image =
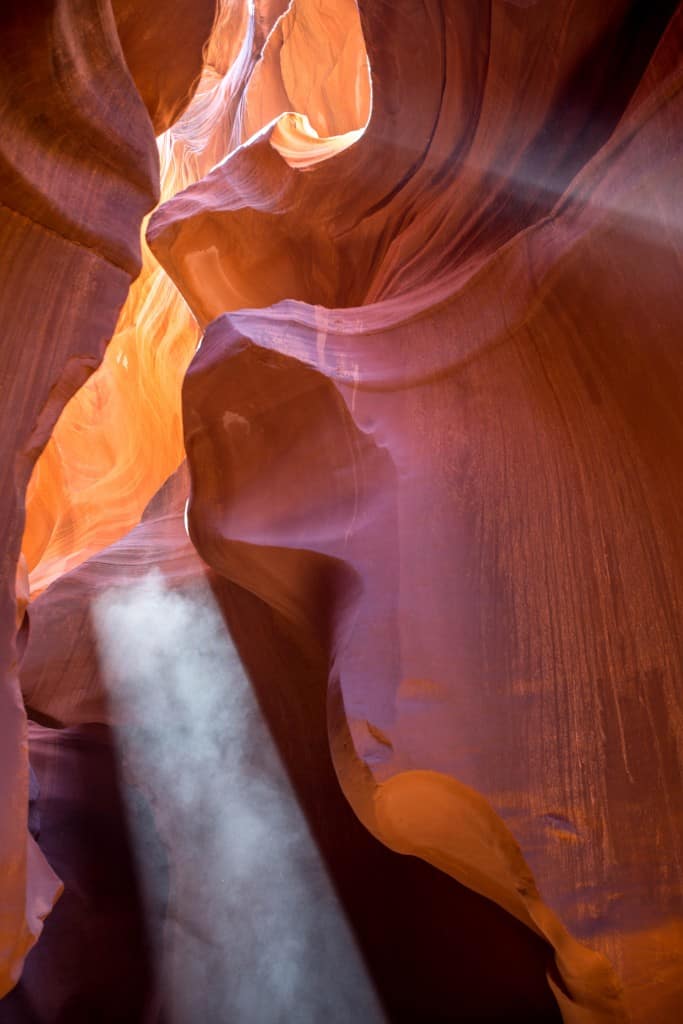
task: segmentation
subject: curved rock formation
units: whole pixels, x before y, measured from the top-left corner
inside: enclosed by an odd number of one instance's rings
[[[675,396],[680,391],[681,12],[619,3],[573,7],[446,4],[413,4],[390,20],[385,9],[361,9],[373,81],[373,112],[365,134],[352,148],[304,173],[283,156],[272,126],[154,214],[147,236],[207,331],[184,385],[185,442],[192,476],[191,537],[207,563],[326,640],[331,659],[330,730],[336,768],[347,797],[371,831],[396,850],[420,855],[507,908],[556,947],[557,974],[548,978],[567,1020],[671,1020],[682,997],[680,624],[682,425]]]
[[[3,529],[1,745],[3,889],[0,885],[0,993],[11,986],[58,888],[27,830],[26,721],[16,685],[15,617],[21,626],[23,700],[45,726],[120,722],[121,706],[112,708],[88,604],[112,584],[133,586],[155,564],[170,591],[208,580],[231,626],[321,848],[376,860],[397,881],[414,875],[445,911],[435,927],[447,945],[459,882],[507,910],[568,1022],[674,1024],[683,996],[683,834],[681,672],[683,425],[681,414],[683,4],[620,0],[547,5],[529,0],[408,0],[400,5],[306,0],[221,4],[195,97],[187,106],[211,12],[180,3],[174,25],[151,3],[116,2],[93,10],[82,0],[51,0],[31,24],[4,14],[10,42],[0,185],[8,206],[3,233],[8,399],[0,411],[12,447],[2,492],[16,498]],[[23,560],[19,560],[23,494],[32,468],[64,404],[98,363],[139,261],[140,222],[158,195],[153,124],[159,131],[181,116],[160,141],[163,201],[149,222],[142,276],[128,298],[103,365],[69,404],[32,479]],[[326,832],[322,802],[338,800],[322,741],[322,677],[328,676],[326,718],[334,769],[351,809],[376,840],[441,870],[402,868],[352,825]],[[156,74],[175,34],[188,48],[166,77]],[[186,454],[191,484],[186,536],[184,469],[147,505]],[[50,97],[50,130],[28,87],[36,80]],[[360,915],[366,960],[382,939]],[[419,977],[443,991],[439,965]],[[386,1004],[399,1021],[400,985]],[[427,1004],[436,1018],[453,991]],[[337,859],[338,886],[353,890]],[[31,638],[22,613],[31,596]],[[23,345],[29,309],[34,338]]]
[[[0,426],[3,440],[0,617],[0,994],[16,983],[24,959],[61,887],[27,830],[29,788],[26,722],[17,676],[15,579],[24,524],[24,496],[32,469],[67,401],[99,364],[129,286],[140,269],[139,235],[141,220],[158,198],[158,160],[152,124],[129,71],[110,5],[79,0],[50,0],[30,7],[11,0],[2,9],[3,58],[0,91],[0,219],[2,274],[2,344]],[[160,111],[185,103],[202,47],[177,64],[173,84],[159,95]],[[212,6],[207,20],[192,2],[197,32],[210,25]],[[120,5],[129,25],[135,16],[131,5]],[[172,37],[173,18],[165,23]],[[20,565],[20,593],[25,587]]]
[[[76,832],[84,815],[101,814],[75,776],[77,757],[84,772],[100,780],[104,751],[91,743],[111,723],[126,740],[125,783],[110,783],[112,805],[153,801],[154,813],[130,844],[145,851],[137,869],[157,893],[151,908],[147,899],[145,929],[154,936],[162,959],[181,958],[199,937],[206,962],[223,955],[223,969],[213,971],[212,985],[191,984],[197,968],[189,956],[156,992],[151,978],[135,1006],[159,1002],[174,1020],[240,1018],[234,963],[245,960],[245,926],[264,930],[257,950],[250,949],[244,987],[251,1006],[259,969],[271,944],[272,926],[280,935],[277,914],[256,915],[243,879],[236,895],[233,877],[217,872],[215,855],[198,861],[200,885],[193,893],[197,873],[184,859],[195,842],[195,828],[179,828],[172,798],[153,784],[159,760],[138,737],[158,717],[159,699],[169,686],[140,678],[138,698],[121,701],[103,662],[91,613],[92,602],[128,602],[152,569],[168,594],[185,601],[208,582],[223,615],[336,890],[389,1021],[448,1020],[456,1006],[461,1016],[555,1022],[543,970],[548,958],[540,940],[498,908],[414,857],[400,858],[376,841],[358,821],[340,790],[330,758],[326,726],[327,663],[323,652],[302,642],[298,631],[258,600],[212,573],[196,554],[182,523],[189,478],[183,468],[149,505],[141,523],[129,535],[56,581],[31,605],[31,630],[20,674],[30,716],[52,727],[32,733],[32,757],[41,785],[41,844],[66,881],[66,891],[8,1006],[7,1024],[23,1024],[22,999],[47,1023],[86,1000],[93,1016],[136,995],[146,960],[139,957],[133,979],[123,987],[115,978],[130,968],[121,917],[142,914],[132,892],[108,907],[106,877],[126,873],[126,859],[105,850],[85,844],[66,861],[59,835]],[[348,954],[327,977],[328,1019],[345,1021],[349,1017]],[[230,822],[235,818],[226,796],[235,780],[211,758],[207,783],[223,793],[212,820]],[[246,746],[250,763],[263,761],[263,723],[225,743],[223,757],[232,758],[231,749]],[[184,724],[176,712],[171,722],[157,724],[186,776],[191,744],[174,745],[173,733]],[[283,923],[300,945],[315,904],[311,889],[308,903]],[[313,1022],[307,989],[317,990],[320,970],[329,970],[329,955],[321,955],[295,1016]],[[285,864],[291,854],[291,822],[286,836],[271,835],[267,844]],[[109,930],[112,936],[106,968],[93,961],[92,948]],[[136,664],[141,656],[121,636],[118,665]],[[97,910],[92,926],[79,894],[85,890]],[[179,980],[189,1012],[181,1013],[172,998]],[[292,968],[307,971],[312,953],[303,949]],[[195,682],[205,695],[216,681],[203,677]],[[220,685],[221,703],[230,708],[234,695]],[[272,896],[273,882],[263,877],[258,889]],[[196,648],[196,633],[182,635],[179,642]],[[220,1011],[206,1015],[206,1005],[220,997]],[[81,936],[92,927],[96,931],[86,949]],[[234,901],[238,902],[240,925],[235,927]],[[496,986],[490,986],[490,972],[495,962]],[[269,772],[269,784],[281,788],[276,776]],[[137,926],[136,943],[145,937]]]
[[[27,521],[23,545],[34,598],[54,580],[117,539],[137,523],[148,501],[183,459],[179,387],[200,335],[184,302],[144,245],[141,273],[130,290],[101,366],[67,404],[33,473],[27,495]],[[158,72],[168,34],[155,19],[168,16],[158,4],[139,10],[119,4],[124,42],[130,41],[140,91],[159,89],[161,94],[147,96],[157,129],[168,128],[169,118],[186,105],[188,85],[202,72],[194,102],[184,119],[159,139],[161,194],[165,199],[195,180],[224,154],[233,136],[233,122],[241,85],[253,63],[258,42],[253,24],[248,27],[242,4],[224,4],[202,67],[200,44],[182,49],[190,68],[173,61],[169,79]],[[214,7],[178,4],[177,38],[185,38],[187,23],[205,39]],[[226,103],[227,85],[232,85],[235,93]],[[229,84],[224,78],[230,68]]]

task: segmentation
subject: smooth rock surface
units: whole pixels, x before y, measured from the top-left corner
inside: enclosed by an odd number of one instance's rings
[[[100,602],[112,586],[139,597],[151,568],[155,602],[187,622],[186,595],[210,585],[352,925],[383,1008],[392,1020],[452,1019],[455,1012],[547,1019],[551,991],[567,1024],[677,1024],[683,997],[681,618],[683,567],[682,277],[683,7],[680,3],[408,0],[402,3],[222,2],[202,64],[198,53],[214,14],[179,1],[175,23],[146,2],[105,4],[44,0],[22,20],[14,3],[1,16],[8,44],[0,145],[3,251],[3,522],[1,739],[0,992],[11,986],[59,886],[28,832],[27,726],[16,679],[19,651],[25,704],[44,726],[134,728],[138,709],[153,734],[155,700],[172,702],[183,646],[130,630],[119,659]],[[188,936],[206,940],[221,913],[205,912],[186,845],[190,819],[169,785],[157,815],[177,884],[169,913],[176,965]],[[447,971],[462,935],[483,933],[519,955],[500,990]],[[214,758],[235,793],[258,791],[260,753],[239,787],[241,736]],[[199,659],[195,707],[205,709],[223,669],[188,638],[187,655]],[[148,224],[142,275],[120,310],[140,263],[138,229],[159,193],[153,125],[159,130],[180,119],[159,141],[162,202]],[[165,776],[149,742],[137,746],[137,775],[163,792]],[[167,730],[190,767],[195,722],[178,715]],[[185,48],[164,79],[156,70],[176,31]],[[213,817],[203,834],[214,867],[224,854]],[[40,1004],[43,1017],[68,1007],[69,984]],[[221,1012],[213,987],[200,986],[200,1017]],[[47,953],[12,1005],[42,983],[51,961]],[[55,429],[31,481],[22,557],[23,502],[29,474]],[[415,934],[400,937],[392,886]],[[358,892],[377,889],[377,920]],[[155,984],[142,970],[136,1006]],[[211,615],[205,608],[193,634],[204,639]],[[111,700],[118,672],[130,699]],[[80,387],[99,362],[122,311],[101,370]],[[69,773],[68,756],[59,753],[53,771]],[[123,597],[112,622],[126,622]]]
[[[557,973],[548,977],[567,1021],[673,1021],[683,995],[680,625],[682,456],[681,387],[681,11],[617,4],[560,6],[432,4],[394,11],[360,7],[373,81],[371,120],[353,147],[305,171],[282,155],[272,127],[154,214],[147,237],[207,331],[184,384],[185,441],[192,478],[190,536],[206,562],[324,640],[331,659],[329,718],[332,752],[342,786],[360,819],[391,848],[419,855],[495,900],[554,945]]]
[[[27,831],[29,785],[26,722],[17,676],[17,657],[25,643],[25,625],[16,645],[15,636],[22,611],[15,601],[15,579],[19,565],[20,593],[25,590],[26,565],[19,560],[24,521],[24,497],[31,471],[65,404],[99,364],[132,280],[140,270],[140,222],[158,198],[158,159],[152,124],[129,72],[110,5],[79,0],[50,0],[28,5],[11,0],[2,7],[3,62],[0,72],[0,233],[2,345],[0,355],[0,431],[3,441],[0,487],[0,547],[2,562],[0,596],[0,994],[4,994],[18,979],[23,959],[40,932],[43,920],[60,892],[60,884]]]

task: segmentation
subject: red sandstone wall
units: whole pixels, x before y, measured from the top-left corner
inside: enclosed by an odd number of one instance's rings
[[[295,630],[298,649],[328,665],[327,724],[334,767],[349,804],[371,833],[394,851],[417,855],[507,910],[555,951],[547,978],[566,1021],[674,1021],[683,996],[681,745],[681,334],[682,10],[674,3],[472,3],[342,4],[325,17],[314,3],[298,0],[276,24],[284,5],[261,5],[250,22],[239,3],[225,5],[194,102],[161,146],[163,201],[150,220],[143,273],[127,300],[103,366],[69,405],[30,485],[24,549],[36,604],[23,670],[24,696],[33,713],[52,723],[108,722],[109,711],[88,621],[88,600],[101,588],[159,564],[173,587],[208,571],[252,593]],[[47,22],[13,22],[6,107],[5,343],[3,437],[16,438],[5,465],[4,638],[3,854],[11,881],[1,933],[8,988],[56,893],[57,882],[26,833],[27,773],[25,721],[16,683],[14,585],[28,476],[66,401],[100,360],[139,262],[139,224],[157,197],[156,155],[146,105],[159,131],[181,114],[207,29],[179,8],[176,30],[195,60],[161,80],[151,72],[167,45],[157,8],[116,10],[131,80],[108,9],[97,22],[66,1],[60,10],[71,92],[49,88]],[[125,537],[186,451],[190,476],[189,540],[182,529],[182,475]],[[26,67],[51,98],[50,127],[24,101]],[[246,615],[245,639],[263,612]]]

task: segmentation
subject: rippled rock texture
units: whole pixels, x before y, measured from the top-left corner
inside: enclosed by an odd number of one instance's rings
[[[10,17],[2,200],[8,205],[4,262],[3,863],[8,863],[1,933],[7,989],[59,885],[32,839],[26,853],[28,790],[25,716],[17,688],[14,621],[20,624],[23,699],[44,727],[110,725],[126,718],[113,698],[93,608],[111,586],[131,586],[156,567],[170,593],[210,586],[248,671],[319,847],[333,862],[339,833],[325,847],[325,804],[341,819],[324,737],[344,796],[372,837],[397,853],[420,857],[443,873],[423,876],[423,893],[458,892],[457,881],[493,901],[517,920],[505,940],[530,954],[518,970],[542,970],[565,1022],[675,1022],[683,1000],[683,794],[681,785],[683,6],[611,0],[573,2],[256,3],[223,4],[205,52],[195,97],[185,109],[213,12],[172,3],[162,19],[157,5],[41,4],[34,23]],[[438,969],[421,975],[425,1018],[417,1004],[405,1018],[380,985],[389,1019],[459,1019]],[[381,940],[349,908],[354,884],[333,871],[368,964]],[[426,950],[456,941],[479,912],[459,922],[454,911],[444,940],[417,915]],[[499,1017],[549,1012],[540,997],[510,993]],[[40,86],[56,106],[48,123],[29,105]],[[162,198],[147,227],[141,275],[137,233],[143,216]],[[370,861],[380,847],[369,836],[352,842]],[[165,60],[181,38],[188,66]],[[19,564],[19,613],[15,616],[14,568]],[[491,919],[491,934],[502,935],[504,917]]]
[[[152,122],[135,83],[137,71],[146,96],[146,57],[134,47],[127,61],[115,18],[121,18],[123,40],[147,33],[154,5],[118,4],[116,8],[86,0],[47,0],[26,5],[9,0],[0,14],[3,43],[0,96],[0,230],[2,234],[2,345],[0,418],[3,442],[1,519],[2,585],[0,592],[0,754],[2,859],[0,909],[0,993],[17,981],[25,957],[61,887],[27,830],[28,774],[26,719],[17,680],[17,658],[26,642],[27,622],[24,618],[26,565],[19,557],[24,527],[24,496],[34,464],[66,403],[100,363],[131,282],[140,270],[140,224],[159,197],[158,157]],[[180,4],[164,24],[168,45],[185,34],[190,21],[194,43],[174,65],[174,79],[165,85],[160,74],[148,95],[159,127],[189,100],[189,90],[200,69],[202,40],[209,32],[213,16],[211,5]],[[48,478],[42,504],[50,505],[55,482]],[[17,567],[19,604],[14,600]]]

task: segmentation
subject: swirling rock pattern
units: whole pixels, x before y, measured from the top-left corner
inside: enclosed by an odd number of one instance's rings
[[[41,784],[41,843],[65,880],[66,891],[15,992],[8,1024],[23,1024],[22,1000],[36,1008],[40,1020],[49,1021],[86,994],[94,1014],[135,994],[145,962],[138,958],[136,972],[122,989],[116,973],[130,970],[121,916],[142,914],[132,892],[109,908],[103,878],[126,871],[107,851],[87,847],[67,860],[59,841],[67,807],[70,836],[92,804],[89,792],[82,793],[75,777],[74,757],[98,778],[104,751],[91,749],[91,736],[99,736],[107,727],[140,729],[139,714],[113,700],[100,658],[90,610],[92,600],[116,587],[132,587],[153,569],[173,595],[191,595],[200,581],[208,581],[229,627],[305,813],[390,1020],[447,1019],[455,1007],[463,1015],[550,1022],[556,1019],[543,972],[549,956],[538,938],[504,912],[416,858],[399,858],[375,840],[359,822],[339,788],[330,757],[326,726],[327,657],[281,615],[211,571],[198,556],[184,529],[183,515],[189,480],[183,467],[147,508],[142,522],[124,538],[57,580],[31,604],[31,632],[22,664],[22,687],[30,716],[48,726],[32,734],[32,756]],[[182,860],[183,838],[174,819],[168,820],[168,799],[153,817],[168,864],[163,870],[152,860],[149,834],[145,828],[144,868],[162,876],[170,869],[172,879],[165,900],[146,929],[165,933],[164,954],[178,956],[192,935],[196,901],[187,899],[195,875]],[[215,867],[201,862],[202,888],[213,909],[201,926],[204,933],[221,936],[222,908],[230,904],[233,879],[225,876],[214,889]],[[108,967],[98,967],[80,939],[88,917],[78,897],[85,888],[96,907],[94,943],[112,929]],[[224,989],[221,1019],[236,1015],[232,956],[227,957],[225,970],[213,987]],[[342,963],[328,992],[338,1018],[344,1020],[346,964]],[[178,1019],[196,1020],[207,992],[201,987],[187,995],[195,1011]],[[227,948],[241,947],[245,937],[228,916]],[[149,790],[143,758],[135,792]],[[149,977],[139,1007],[153,999],[154,979]],[[249,737],[251,755],[258,763],[260,742]],[[162,986],[157,998],[166,1009],[170,993]],[[255,914],[244,896],[242,913],[250,920]],[[497,962],[495,989],[489,983],[491,962]],[[141,702],[153,704],[156,697],[142,688]],[[121,799],[115,784],[111,784],[113,807]],[[296,1016],[308,1020],[311,1012],[304,1004]],[[83,965],[78,973],[69,966],[75,958]],[[174,942],[167,932],[174,926],[180,935]],[[301,928],[301,921],[289,921],[287,927]],[[45,764],[46,743],[52,757]],[[87,866],[96,857],[97,871]],[[215,955],[209,942],[206,957]]]
[[[0,219],[2,275],[2,332],[0,425],[3,441],[2,473],[0,631],[0,994],[16,983],[24,959],[61,887],[27,830],[28,776],[26,718],[17,680],[17,661],[15,579],[24,524],[24,496],[33,465],[45,444],[64,405],[99,364],[131,281],[140,269],[140,222],[158,198],[158,159],[152,124],[128,67],[111,5],[80,0],[52,0],[27,6],[10,0],[2,9],[3,60],[0,94]],[[185,101],[201,62],[201,44],[175,64],[173,84],[157,96],[154,108],[163,119]],[[131,3],[118,5],[129,28],[136,15]],[[209,4],[204,24],[207,33],[214,13]],[[25,590],[25,565],[21,563],[19,591]],[[196,26],[200,36],[202,15],[194,4]],[[141,10],[138,26],[142,31],[146,15]],[[18,648],[26,642],[24,625]]]
[[[365,133],[351,148],[306,173],[279,150],[274,125],[153,215],[148,234],[153,249],[207,328],[184,385],[185,440],[192,479],[190,536],[211,566],[325,640],[331,657],[329,724],[334,761],[345,794],[371,831],[396,850],[420,855],[507,908],[555,946],[557,971],[548,978],[567,1020],[674,1020],[683,978],[680,631],[682,441],[680,392],[681,11],[608,5],[475,5],[431,3],[396,11],[360,6],[372,76],[373,113]]]
[[[210,579],[248,641],[266,621],[279,623],[259,657],[276,665],[284,650],[329,677],[326,715],[333,764],[349,804],[370,832],[392,850],[417,856],[506,909],[548,953],[547,980],[566,1022],[675,1022],[683,997],[681,628],[683,431],[680,408],[683,8],[679,3],[408,0],[400,5],[305,0],[247,5],[231,0],[221,6],[195,99],[161,143],[163,200],[146,229],[149,246],[181,295],[176,294],[148,253],[139,289],[131,295],[97,383],[79,391],[33,481],[18,593],[19,622],[33,584],[35,629],[23,665],[23,698],[44,722],[74,726],[111,720],[87,612],[87,601],[111,582],[129,583],[154,562],[174,587],[197,576]],[[14,581],[24,487],[62,406],[98,361],[139,260],[136,233],[157,192],[153,128],[164,129],[184,110],[203,31],[184,8],[176,25],[193,36],[187,63],[161,82],[153,71],[167,45],[156,4],[115,5],[130,78],[109,7],[97,22],[78,0],[54,4],[70,90],[54,90],[55,117],[70,128],[50,155],[43,120],[22,105],[25,76],[41,66],[37,54],[13,65],[2,181],[10,212],[6,230],[9,401],[0,413],[20,457],[6,468],[4,493],[20,496],[10,515],[3,567]],[[0,810],[11,881],[0,937],[23,936],[3,957],[9,988],[58,886],[43,862],[27,873],[25,723],[14,677],[15,590],[6,583],[2,618],[8,674],[2,771],[11,797]],[[321,729],[321,714],[297,710],[297,686],[286,682],[296,736]],[[28,37],[48,46],[47,19],[27,28],[9,19],[17,54]],[[186,452],[191,485],[185,536],[183,471],[142,511]],[[31,303],[40,307],[31,348],[21,344]],[[97,439],[87,461],[77,435],[87,421]],[[184,442],[181,446],[178,389],[188,363],[182,398]],[[89,123],[90,150],[77,144],[83,120]]]

